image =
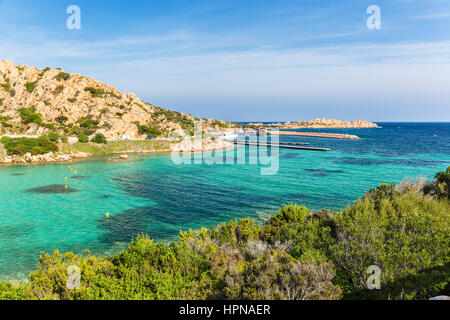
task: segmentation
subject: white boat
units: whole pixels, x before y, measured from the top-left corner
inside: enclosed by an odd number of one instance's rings
[[[222,136],[220,136],[221,139],[229,141],[232,141],[238,138],[238,134],[230,132],[224,132]]]

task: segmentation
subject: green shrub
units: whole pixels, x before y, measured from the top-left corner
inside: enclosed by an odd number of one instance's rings
[[[98,125],[100,122],[99,120],[95,120],[92,115],[88,115],[86,116],[81,118],[77,120],[77,122],[82,129],[83,133],[86,135],[91,135],[99,128]]]
[[[21,282],[15,283],[3,281],[0,281],[0,301],[5,300],[26,300],[29,296],[30,287],[28,283],[23,281]]]
[[[425,186],[424,189],[425,194],[430,194],[439,198],[445,198],[450,199],[450,166],[445,170],[447,171],[439,172],[435,175],[434,181],[432,183]]]
[[[19,109],[20,116],[22,119],[23,123],[27,124],[34,123],[40,125],[42,124],[42,116],[40,113],[36,113],[36,109],[35,106],[33,106],[29,108],[23,108]]]
[[[9,83],[4,83],[6,84],[0,84],[1,88],[2,86],[3,91],[8,92],[12,91],[11,90],[11,87]]]
[[[68,137],[64,135],[61,135],[60,139],[62,143],[68,143]]]
[[[63,72],[61,72],[53,78],[58,81],[64,80],[64,81],[69,79],[70,78],[70,74]]]
[[[56,118],[55,121],[62,125],[68,121],[68,118],[65,116],[60,116]]]
[[[75,101],[76,103],[76,98],[68,98],[68,102],[74,103]]]
[[[137,122],[134,124],[138,127],[138,131],[140,135],[144,135],[145,134],[149,136],[156,137],[158,137],[162,135],[162,132],[158,129],[154,127],[152,127],[140,125],[141,124]]]
[[[89,141],[89,137],[87,135],[83,134],[79,134],[78,137],[79,142],[84,143],[90,142]]]
[[[67,130],[69,135],[77,135],[77,136],[82,133],[83,133],[83,129],[78,126],[72,126],[68,125],[69,129]]]
[[[27,82],[25,85],[27,92],[32,93],[36,87],[37,82]]]
[[[53,94],[58,95],[62,93],[64,89],[64,86],[62,85],[58,85],[60,86],[57,86],[53,92]]]
[[[91,142],[99,144],[106,144],[107,142],[107,141],[104,135],[100,133],[96,134],[91,140]]]
[[[31,153],[32,155],[36,155],[43,154],[43,150],[40,146],[36,146],[32,149]]]
[[[74,255],[73,253],[66,253],[62,256],[57,250],[52,256],[44,253],[40,256],[38,270],[30,274],[31,284],[30,296],[33,298],[42,300],[47,299],[100,299],[103,297],[109,298],[109,291],[117,290],[119,280],[115,285],[114,280],[111,276],[114,271],[114,266],[106,260],[90,256],[88,251],[86,257]],[[81,288],[77,289],[69,289],[67,285],[68,278],[74,267],[79,268],[81,275]]]
[[[93,98],[102,98],[105,93],[102,89],[91,87],[87,87],[83,90],[89,92],[90,92]]]
[[[332,264],[323,260],[318,260],[306,259],[297,261],[285,252],[269,251],[251,262],[244,272],[243,277],[243,284],[240,285],[243,291],[242,296],[237,298],[248,300],[335,300],[341,297],[341,289],[332,283],[335,273]]]
[[[56,142],[59,142],[60,137],[59,134],[58,134],[54,132],[50,132],[49,134],[48,132],[48,137],[50,141],[54,142],[58,143]]]

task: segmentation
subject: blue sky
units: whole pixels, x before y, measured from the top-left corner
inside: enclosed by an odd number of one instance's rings
[[[68,72],[88,75],[115,86],[120,90],[135,93],[144,100],[157,105],[201,116],[236,121],[281,121],[308,120],[318,117],[330,117],[345,120],[365,119],[375,121],[450,121],[450,0],[326,1],[317,0],[297,1],[169,1],[128,1],[0,0],[0,59],[14,60],[15,64],[60,67]],[[82,30],[66,29],[66,8],[73,3],[81,8]],[[374,4],[381,8],[382,30],[368,30],[366,8]]]

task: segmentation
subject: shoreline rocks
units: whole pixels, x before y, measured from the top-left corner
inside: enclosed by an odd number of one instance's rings
[[[81,153],[83,152],[71,154],[55,154],[51,152],[50,153],[39,155],[34,155],[27,153],[22,156],[7,156],[3,159],[0,159],[0,164],[23,164],[44,163],[67,162],[70,162],[76,159],[81,159],[90,157],[91,155],[87,153]]]

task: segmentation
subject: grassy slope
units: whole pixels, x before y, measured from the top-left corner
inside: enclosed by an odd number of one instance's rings
[[[60,147],[60,152],[67,154],[75,152],[82,152],[89,153],[95,155],[102,155],[118,153],[125,152],[138,152],[161,151],[169,151],[169,144],[167,141],[145,140],[140,140],[138,141],[111,141],[104,145],[93,144],[89,143],[84,143],[66,144]]]

